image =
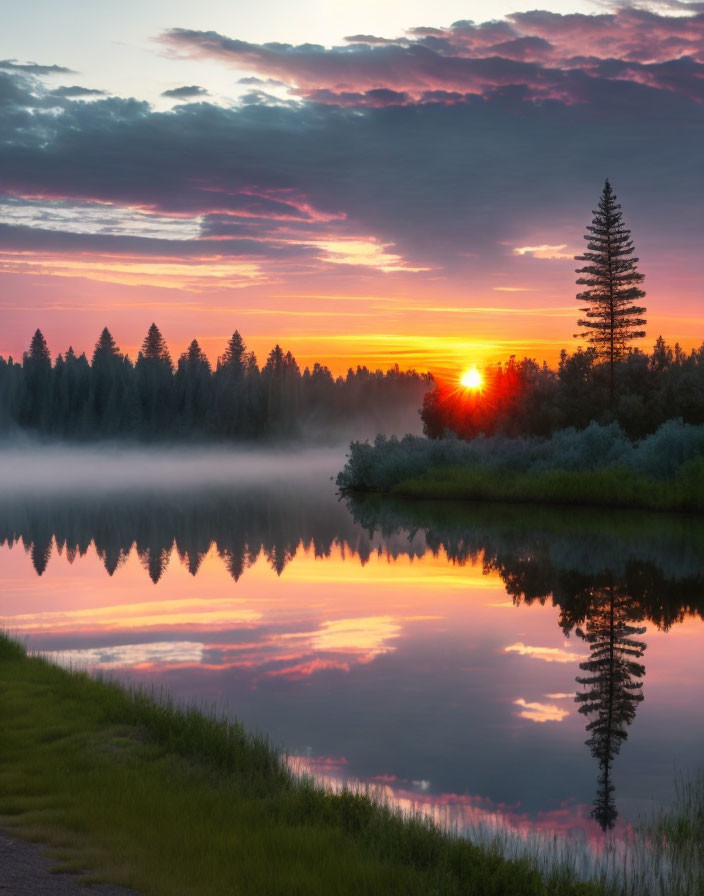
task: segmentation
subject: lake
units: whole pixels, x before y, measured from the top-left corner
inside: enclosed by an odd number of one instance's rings
[[[617,831],[672,800],[675,776],[700,772],[704,725],[700,694],[704,673],[704,522],[694,518],[595,511],[340,499],[331,478],[344,462],[344,451],[239,455],[113,452],[15,456],[15,476],[0,488],[0,625],[61,662],[88,666],[227,713],[286,750],[293,764],[325,781],[366,783],[403,806],[416,806],[450,821],[486,821],[522,831],[567,832],[595,841],[604,829]]]

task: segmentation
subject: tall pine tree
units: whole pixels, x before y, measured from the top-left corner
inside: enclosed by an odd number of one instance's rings
[[[125,416],[126,397],[128,390],[128,376],[125,367],[125,361],[110,331],[105,326],[96,342],[91,364],[91,378],[90,425],[103,435],[117,434],[126,423]]]
[[[171,358],[165,339],[156,324],[152,323],[143,342],[135,367],[139,412],[139,425],[144,435],[163,436],[172,429],[175,421],[172,414],[174,398],[173,389],[173,370]]]
[[[635,268],[639,259],[633,256],[634,246],[629,229],[623,223],[621,208],[607,179],[591,225],[587,226],[587,251],[574,259],[586,264],[575,272],[583,275],[575,282],[586,288],[576,296],[587,304],[581,310],[586,316],[578,320],[578,326],[586,328],[588,340],[609,365],[610,395],[613,404],[615,389],[615,366],[633,340],[644,337],[646,320],[642,316],[647,309],[632,303],[646,295],[639,285],[645,277]]]
[[[25,360],[29,360],[30,363],[50,366],[51,362],[51,356],[45,339],[41,331],[37,329],[31,340],[29,351],[25,356]]]
[[[46,430],[50,420],[52,403],[52,379],[51,356],[45,339],[41,331],[37,329],[32,338],[29,349],[23,356],[23,368],[25,377],[25,393],[21,413],[20,422],[31,429]]]

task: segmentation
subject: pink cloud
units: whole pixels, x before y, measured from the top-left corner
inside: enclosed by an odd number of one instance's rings
[[[312,45],[254,44],[213,32],[173,29],[161,38],[174,51],[194,56],[219,58],[235,67],[284,82],[294,94],[318,102],[373,106],[441,101],[440,94],[458,100],[512,86],[524,87],[530,99],[548,98],[571,102],[583,101],[581,76],[597,80],[631,80],[635,83],[703,99],[704,59],[704,15],[666,16],[640,9],[624,8],[612,13],[598,15],[562,14],[538,11],[511,14],[501,21],[484,23],[458,22],[448,28],[415,28],[396,40],[360,34],[347,38],[347,46],[327,48]],[[669,70],[679,63],[684,73]]]

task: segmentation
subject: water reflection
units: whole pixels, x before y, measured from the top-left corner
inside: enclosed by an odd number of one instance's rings
[[[0,546],[21,542],[29,552],[36,574],[43,575],[54,550],[72,564],[77,556],[85,556],[92,544],[111,577],[124,562],[134,548],[153,583],[160,581],[174,551],[194,577],[212,545],[236,582],[263,552],[272,569],[280,575],[299,549],[312,548],[316,557],[328,557],[334,544],[343,544],[364,562],[379,545],[355,525],[345,507],[332,497],[323,500],[311,490],[283,486],[275,489],[256,487],[232,490],[216,489],[166,493],[162,490],[103,494],[93,497],[43,496],[0,503]]]
[[[692,613],[704,616],[704,527],[699,520],[649,517],[615,514],[606,520],[602,513],[580,513],[576,518],[547,509],[532,513],[529,522],[515,518],[520,509],[473,508],[351,498],[349,507],[371,536],[379,530],[387,534],[398,531],[421,532],[433,552],[443,548],[453,561],[462,564],[481,555],[484,569],[498,571],[515,603],[552,600],[560,609],[560,624],[566,635],[572,631],[589,646],[590,657],[580,663],[575,699],[588,721],[586,743],[599,768],[592,814],[604,831],[614,828],[618,815],[611,769],[642,701],[645,666],[638,662],[648,646],[640,638],[647,629],[631,623],[646,619],[665,629]],[[567,713],[557,706],[517,701],[525,716],[536,721],[559,720]],[[507,646],[506,651],[536,656],[536,649],[521,643]],[[537,648],[543,659],[554,660],[558,651],[554,648]]]
[[[618,814],[613,796],[614,788],[611,771],[613,761],[627,737],[627,728],[635,717],[637,704],[644,699],[641,679],[645,673],[645,666],[634,661],[642,656],[646,648],[645,642],[635,640],[633,635],[643,635],[647,628],[630,625],[628,621],[632,597],[620,586],[613,583],[594,589],[594,602],[587,616],[585,629],[577,627],[576,633],[590,645],[590,659],[580,664],[580,668],[587,674],[576,679],[584,689],[576,695],[580,713],[592,718],[587,725],[588,738],[586,742],[599,764],[598,786],[592,814],[604,830],[613,828]]]
[[[39,610],[17,598],[13,616],[0,607],[6,625],[32,636],[32,646],[153,681],[187,697],[230,697],[236,714],[297,752],[310,747],[309,764],[324,762],[363,780],[387,781],[406,799],[409,792],[438,806],[450,802],[475,813],[487,798],[518,825],[526,812],[552,829],[581,817],[581,805],[567,810],[562,801],[577,796],[588,806],[594,791],[594,769],[588,768],[587,787],[571,783],[581,772],[577,751],[591,762],[573,725],[575,701],[587,724],[587,745],[598,767],[593,816],[604,830],[617,824],[614,763],[643,699],[645,622],[650,642],[693,615],[704,618],[704,524],[691,519],[409,503],[374,500],[339,502],[330,488],[281,486],[124,493],[0,502],[0,546],[23,545],[40,579],[32,593],[49,595]],[[91,599],[67,595],[63,607],[47,590],[68,563],[96,555],[103,567],[84,582]],[[662,689],[653,698],[649,679],[647,698],[666,712]],[[653,719],[645,731],[634,724],[639,736],[653,738]],[[544,628],[547,623],[562,634],[562,644]],[[674,757],[663,756],[669,781]],[[688,732],[692,718],[677,718]]]

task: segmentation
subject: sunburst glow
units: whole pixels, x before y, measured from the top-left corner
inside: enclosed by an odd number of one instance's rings
[[[461,385],[466,388],[472,390],[477,390],[481,389],[483,380],[481,374],[477,368],[473,366],[462,373],[460,380]]]

